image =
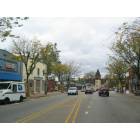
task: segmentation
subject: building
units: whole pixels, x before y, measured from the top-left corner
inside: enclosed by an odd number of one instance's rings
[[[99,70],[98,69],[95,75],[95,88],[96,90],[101,88],[101,75]]]
[[[16,60],[14,55],[5,50],[0,49],[0,81],[21,81],[25,82],[26,80],[26,72],[25,67],[23,63]],[[35,68],[32,74],[30,75],[29,80],[30,94],[44,94],[45,92],[45,77],[46,65],[42,63],[38,62],[40,63],[37,63]]]
[[[0,81],[21,81],[22,79],[22,63],[18,61],[16,61],[14,56],[13,54],[8,52],[8,51],[0,49]]]
[[[39,94],[45,94],[45,77],[46,65],[42,63],[38,62],[36,65],[36,66],[32,74],[30,75],[29,80],[30,95]],[[23,66],[22,81],[24,81],[25,83],[26,79],[26,73],[25,66]]]

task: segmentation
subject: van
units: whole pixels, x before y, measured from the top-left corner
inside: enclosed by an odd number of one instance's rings
[[[19,82],[10,81],[6,82],[0,82],[0,102],[5,103],[15,102],[18,101],[22,102],[26,97],[25,92],[25,87],[23,82]]]
[[[86,84],[85,93],[86,94],[92,94],[94,90],[93,89],[92,85],[90,84]]]

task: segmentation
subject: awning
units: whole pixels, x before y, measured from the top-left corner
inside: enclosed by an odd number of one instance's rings
[[[19,73],[13,72],[6,72],[0,71],[0,80],[5,81],[21,81],[22,79],[21,75]]]

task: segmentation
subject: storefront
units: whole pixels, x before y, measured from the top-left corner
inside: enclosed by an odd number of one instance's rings
[[[0,81],[21,81],[22,79],[20,72],[21,63],[11,59],[10,58],[9,56],[12,56],[12,54],[4,50],[0,50]]]

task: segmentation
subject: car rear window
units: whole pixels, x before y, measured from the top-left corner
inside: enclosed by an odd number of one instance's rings
[[[76,90],[78,88],[74,87],[70,87],[69,90]]]

